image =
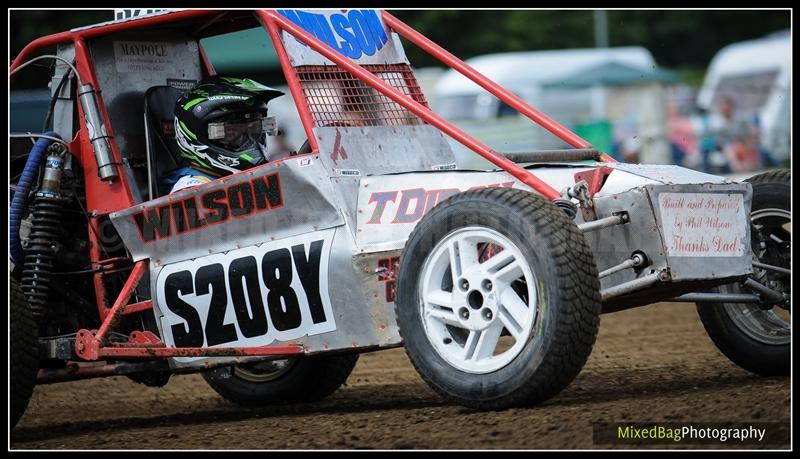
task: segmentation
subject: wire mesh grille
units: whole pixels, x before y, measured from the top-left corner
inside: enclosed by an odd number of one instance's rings
[[[424,121],[411,112],[360,80],[356,76],[333,65],[316,65],[312,66],[297,66],[296,70],[316,127],[337,126],[391,126],[424,124]],[[428,104],[410,67],[406,64],[393,64],[389,65],[364,65],[363,67],[398,90],[426,107]]]

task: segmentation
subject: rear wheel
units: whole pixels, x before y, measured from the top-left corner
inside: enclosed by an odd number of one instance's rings
[[[211,387],[225,399],[245,406],[298,403],[318,401],[333,393],[344,383],[354,368],[359,354],[343,354],[341,355],[325,355],[296,359],[288,359],[242,364],[229,367],[221,367],[203,373],[203,377]]]
[[[31,398],[35,384],[38,370],[38,350],[37,327],[24,295],[17,281],[12,278],[10,284],[10,360],[10,369],[11,427],[15,426],[23,415]]]
[[[697,305],[698,314],[709,336],[722,353],[739,366],[754,373],[767,376],[789,374],[791,345],[790,300],[783,303],[771,305],[724,303]],[[751,244],[754,261],[783,268],[790,269],[791,218],[790,181],[790,171],[774,171],[758,175],[747,180],[753,186],[753,199],[751,211]],[[752,278],[772,289],[787,294],[791,293],[790,275],[754,267]],[[731,284],[718,288],[723,293],[751,293],[739,284]]]
[[[422,378],[438,393],[460,404],[477,409],[501,409],[538,403],[556,395],[578,375],[591,351],[598,331],[600,308],[599,282],[592,254],[576,225],[557,206],[535,193],[512,189],[485,189],[460,194],[436,206],[417,226],[408,241],[401,258],[396,306],[399,329],[409,358]]]

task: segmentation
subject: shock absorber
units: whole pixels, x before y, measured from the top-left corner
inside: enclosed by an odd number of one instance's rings
[[[32,312],[37,321],[41,320],[46,312],[46,305],[55,258],[58,248],[63,210],[70,200],[60,196],[60,192],[66,149],[62,143],[53,143],[49,148],[41,187],[34,197],[31,207],[31,229],[25,254],[21,284],[22,289],[28,300]]]

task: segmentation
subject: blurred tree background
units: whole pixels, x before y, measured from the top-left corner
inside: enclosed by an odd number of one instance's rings
[[[34,39],[42,36],[92,24],[112,20],[114,15],[113,10],[9,10],[9,18],[10,54],[12,58],[16,56],[26,44]]]
[[[651,51],[660,67],[681,71],[689,84],[698,84],[708,64],[715,53],[729,43],[761,37],[771,32],[790,28],[790,12],[786,10],[741,10],[731,11],[709,10],[609,10],[607,15],[610,46],[642,46]],[[463,59],[482,54],[513,51],[595,47],[593,10],[389,10],[397,17]],[[40,36],[94,23],[112,20],[112,10],[10,10],[10,55],[15,57],[25,44]],[[411,62],[418,67],[442,64],[414,46],[408,46],[406,51]]]
[[[789,11],[650,10],[611,10],[607,12],[609,46],[643,46],[651,52],[659,66],[680,71],[701,79],[713,55],[727,44],[762,37],[771,32],[791,28]],[[400,19],[463,59],[483,54],[502,52],[595,47],[594,11],[569,11],[561,10],[533,11],[507,10],[481,11],[432,10],[422,11],[390,11]],[[417,47],[409,46],[406,51],[415,66],[442,65]],[[697,85],[701,81],[686,81]]]

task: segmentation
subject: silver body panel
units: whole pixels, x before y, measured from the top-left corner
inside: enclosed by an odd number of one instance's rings
[[[593,251],[598,271],[602,271],[618,264],[631,257],[634,251],[643,251],[651,264],[642,270],[627,269],[601,279],[601,288],[604,289],[640,278],[653,273],[668,270],[673,282],[696,280],[721,279],[749,274],[752,270],[749,243],[750,235],[746,217],[749,213],[752,197],[752,190],[748,184],[708,184],[703,185],[685,184],[649,184],[611,195],[595,199],[595,206],[599,217],[609,216],[622,211],[629,213],[630,223],[584,234]],[[690,256],[686,254],[678,255],[670,253],[670,240],[664,237],[675,222],[663,220],[658,198],[663,193],[687,193],[691,195],[703,194],[707,196],[737,194],[742,197],[740,219],[737,226],[742,232],[739,243],[746,250],[718,257],[704,255]]]
[[[752,200],[752,187],[748,184],[684,184],[684,185],[646,186],[658,225],[672,281],[700,280],[733,277],[752,272],[752,256],[750,248],[750,232],[749,217]],[[686,208],[687,202],[683,203],[683,211],[675,212],[663,206],[664,200],[685,198],[697,206]],[[687,222],[695,225],[687,228]]]
[[[195,187],[185,189],[118,212],[110,213],[111,220],[129,250],[134,261],[149,259],[156,266],[167,264],[264,242],[338,226],[344,223],[330,180],[317,157],[310,155],[267,164]],[[281,194],[281,206],[264,211],[254,212],[238,217],[231,216],[223,221],[207,225],[195,230],[178,233],[171,205],[193,199],[200,210],[204,195],[216,192],[221,192],[275,175],[278,177]],[[143,213],[158,211],[170,205],[170,236],[145,243],[133,216]],[[220,201],[227,201],[224,196]]]
[[[323,127],[313,129],[321,152],[330,152],[321,155],[321,159],[326,168],[335,176],[360,176],[402,173],[409,171],[428,171],[439,170],[449,165],[455,165],[455,158],[443,134],[433,126],[427,125],[407,126],[334,127]]]
[[[308,354],[336,350],[397,346],[401,343],[394,314],[394,304],[390,292],[397,273],[381,270],[392,257],[398,257],[407,239],[420,219],[436,205],[454,193],[487,186],[527,188],[504,171],[435,171],[349,177],[338,177],[316,156],[307,155],[267,165],[195,188],[182,191],[112,215],[112,220],[136,260],[150,259],[153,300],[163,336],[166,326],[163,281],[166,274],[187,263],[200,266],[239,257],[238,251],[257,251],[258,246],[290,247],[299,238],[318,235],[330,240],[322,262],[320,285],[326,288],[324,295],[332,311],[335,328],[286,340],[271,338],[267,341],[238,341],[235,345],[301,343]],[[691,257],[670,255],[663,233],[662,211],[656,203],[661,193],[681,193],[715,195],[739,194],[748,213],[751,197],[749,184],[702,184],[666,183],[665,177],[647,177],[647,166],[637,169],[637,175],[616,167],[595,202],[599,218],[621,211],[629,212],[630,223],[585,234],[594,252],[599,271],[618,264],[637,250],[645,252],[652,263],[646,269],[620,271],[601,280],[603,289],[666,269],[670,270],[674,281],[723,278],[745,274],[751,271],[749,253],[723,257]],[[280,173],[283,207],[205,227],[197,231],[145,244],[130,216],[144,208],[156,208],[215,190],[228,188],[276,172]],[[574,183],[574,173],[590,169],[585,164],[537,168],[535,174],[558,189]],[[170,362],[176,369],[202,365],[208,358],[175,358]],[[233,324],[237,321],[228,307],[226,321]],[[740,243],[749,242],[749,231]],[[265,299],[270,291],[261,286]],[[606,191],[623,189],[627,190],[611,194]],[[690,172],[683,180],[693,179]]]

